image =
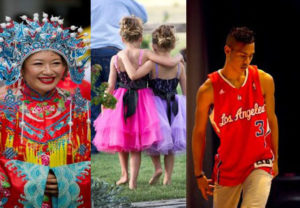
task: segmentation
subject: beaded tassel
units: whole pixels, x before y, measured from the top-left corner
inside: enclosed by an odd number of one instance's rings
[[[90,125],[91,123],[90,116],[89,112],[90,114],[89,107],[89,103],[88,102],[86,103],[87,107],[87,122],[86,120],[87,124],[87,141],[90,141],[91,139],[91,134]]]
[[[73,126],[72,117],[72,102],[73,102],[71,99],[70,107],[69,122],[68,121],[69,129],[69,134],[68,143],[71,144],[72,143],[71,139],[72,135],[72,124]]]
[[[20,124],[21,128],[21,138],[20,139],[22,145],[23,143],[23,136],[25,123],[24,120],[24,112],[25,106],[24,105],[24,101],[22,101],[22,119]]]

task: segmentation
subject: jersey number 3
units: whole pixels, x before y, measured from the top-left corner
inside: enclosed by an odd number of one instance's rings
[[[264,134],[264,121],[262,120],[258,120],[256,122],[255,120],[255,125],[256,127],[257,125],[259,130],[255,132],[257,138],[258,137],[265,135]]]

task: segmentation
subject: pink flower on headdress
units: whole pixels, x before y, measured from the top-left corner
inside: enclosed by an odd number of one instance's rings
[[[42,164],[46,166],[48,166],[50,162],[50,160],[49,155],[44,154],[42,155],[41,156]]]

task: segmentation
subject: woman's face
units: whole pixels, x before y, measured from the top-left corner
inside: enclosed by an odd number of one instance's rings
[[[62,78],[66,69],[66,66],[62,59],[60,55],[52,51],[41,51],[36,53],[35,53],[27,58],[24,63],[22,71],[23,77],[25,81],[31,88],[39,93],[39,94],[44,95],[48,92],[54,89]]]

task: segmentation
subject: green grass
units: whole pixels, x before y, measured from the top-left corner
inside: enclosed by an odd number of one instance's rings
[[[148,182],[152,175],[154,170],[150,157],[142,154],[142,161],[137,184],[137,189],[134,191],[128,189],[128,184],[123,186],[122,196],[125,196],[129,198],[131,202],[146,201],[180,198],[186,198],[186,155],[177,155],[175,158],[175,162],[171,185],[167,186],[162,185],[163,175],[162,176],[159,183],[153,186],[148,185]],[[118,158],[118,154],[111,154],[99,153],[91,156],[92,163],[92,176],[97,177],[109,183],[113,184],[119,179],[120,173],[120,167]],[[161,160],[163,162],[162,157]]]

